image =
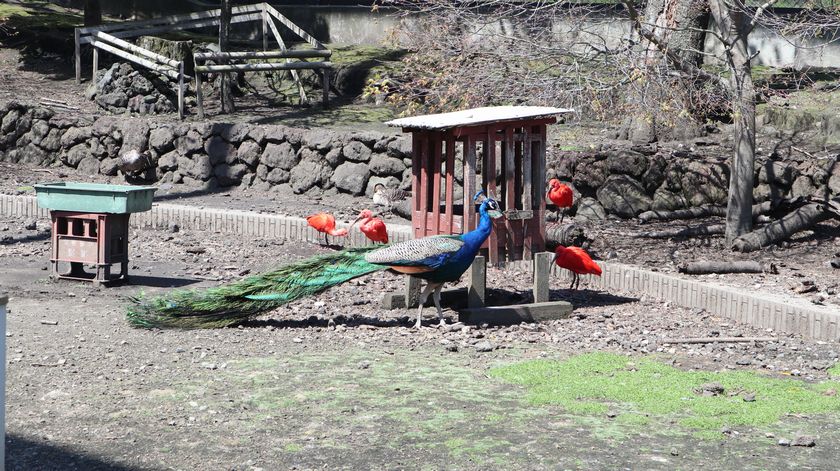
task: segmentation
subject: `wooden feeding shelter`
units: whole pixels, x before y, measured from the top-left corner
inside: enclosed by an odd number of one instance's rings
[[[432,235],[459,234],[475,229],[478,210],[472,199],[480,187],[497,200],[506,217],[494,221],[494,230],[485,245],[491,264],[497,265],[502,261],[531,260],[534,254],[545,250],[545,180],[547,125],[555,123],[557,116],[574,110],[550,107],[502,106],[479,108],[455,112],[396,119],[385,123],[412,134],[412,225],[414,238]],[[462,180],[463,197],[455,198],[457,180]],[[457,178],[462,169],[463,177]]]

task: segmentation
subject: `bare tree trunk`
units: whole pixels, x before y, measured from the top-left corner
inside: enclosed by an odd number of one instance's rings
[[[102,17],[100,1],[98,0],[85,0],[84,7],[84,26],[91,26],[100,25],[102,22]]]
[[[702,61],[702,52],[704,45],[706,28],[708,20],[704,2],[691,0],[651,0],[646,3],[643,22],[640,26],[648,30],[656,42],[643,38],[640,42],[636,52],[641,56],[641,67],[655,68],[663,59],[662,46],[666,46],[667,50],[674,51],[682,62],[698,68]],[[657,107],[660,103],[661,94],[647,89],[641,83],[633,88],[627,100],[638,106],[638,111],[625,122],[629,139],[636,142],[654,142],[668,134],[668,128],[680,125],[660,118]],[[691,86],[686,79],[687,86]]]
[[[733,96],[732,103],[735,151],[730,166],[730,178],[726,222],[726,241],[729,246],[739,236],[752,231],[752,192],[754,184],[755,138],[755,91],[751,75],[750,57],[746,41],[751,28],[743,4],[727,5],[725,0],[710,0],[710,8],[726,50],[726,61],[731,75],[729,86]]]
[[[221,52],[228,52],[228,42],[232,12],[232,8],[230,0],[222,0],[221,5],[221,14],[219,26],[219,48]],[[220,75],[220,91],[221,107],[222,113],[230,113],[235,112],[235,108],[233,100],[233,95],[231,89],[231,77],[229,72],[222,72]]]

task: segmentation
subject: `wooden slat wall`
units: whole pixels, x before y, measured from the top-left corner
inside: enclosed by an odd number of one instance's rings
[[[511,122],[484,126],[456,128],[445,131],[408,130],[413,134],[412,188],[413,192],[413,221],[415,237],[442,234],[460,234],[474,229],[477,223],[473,199],[476,192],[477,155],[477,143],[482,142],[481,183],[486,192],[496,197],[502,210],[520,209],[534,212],[531,219],[500,220],[494,223],[494,231],[483,247],[487,248],[490,261],[495,264],[503,260],[531,259],[534,253],[545,250],[545,166],[547,127],[554,119]],[[454,210],[455,157],[457,145],[463,146],[463,215],[456,215]],[[497,154],[500,159],[501,171],[504,181],[499,188],[496,182]]]

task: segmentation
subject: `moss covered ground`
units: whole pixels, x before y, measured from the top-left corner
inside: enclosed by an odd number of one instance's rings
[[[647,358],[636,359],[609,353],[593,353],[574,357],[565,361],[537,360],[494,368],[490,375],[526,387],[530,403],[559,405],[568,412],[586,415],[604,415],[611,409],[620,423],[646,425],[657,419],[668,419],[694,432],[697,437],[718,437],[723,427],[745,427],[762,428],[776,423],[787,414],[810,415],[840,412],[840,399],[829,391],[840,389],[840,382],[830,381],[818,384],[809,384],[798,380],[772,378],[745,371],[684,371]],[[704,394],[702,386],[713,382],[723,386],[724,392],[716,395]]]

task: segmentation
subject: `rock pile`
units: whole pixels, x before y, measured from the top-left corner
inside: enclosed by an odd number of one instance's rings
[[[130,112],[143,115],[150,114],[169,113],[177,111],[177,85],[168,81],[165,77],[141,67],[136,68],[128,63],[114,63],[110,68],[100,71],[85,92],[87,98],[94,101],[99,107],[114,113]]]

